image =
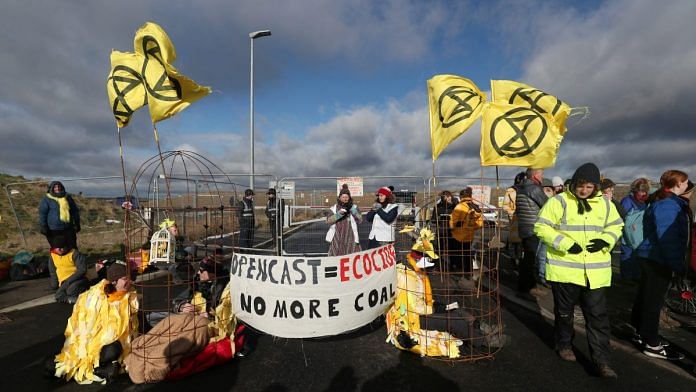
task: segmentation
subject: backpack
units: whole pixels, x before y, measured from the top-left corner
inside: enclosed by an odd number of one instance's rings
[[[624,224],[622,240],[623,244],[628,246],[636,250],[643,241],[643,221],[645,210],[632,209],[626,216],[624,220]]]

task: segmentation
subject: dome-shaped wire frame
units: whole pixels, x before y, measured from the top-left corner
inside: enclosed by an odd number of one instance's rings
[[[496,352],[500,350],[506,339],[503,333],[498,286],[498,263],[500,250],[496,240],[499,229],[490,221],[477,231],[470,245],[461,243],[453,237],[448,221],[441,218],[434,208],[439,197],[434,196],[419,205],[419,210],[414,223],[415,228],[429,227],[434,235],[433,246],[438,258],[420,265],[427,265],[432,262],[433,266],[419,270],[413,266],[406,254],[416,241],[413,234],[399,232],[395,246],[400,252],[400,265],[397,269],[397,287],[394,306],[387,312],[386,319],[390,342],[395,346],[436,360],[453,361],[473,361],[493,358]]]
[[[237,186],[221,168],[200,154],[189,151],[167,151],[147,159],[138,169],[131,185],[125,222],[126,228],[125,248],[130,267],[142,273],[133,284],[140,297],[138,316],[141,333],[134,344],[135,365],[147,375],[156,371],[157,361],[160,365],[182,357],[181,353],[157,348],[163,341],[168,345],[190,334],[197,335],[204,332],[215,352],[225,345],[224,353],[234,352],[233,334],[236,323],[229,299],[229,256],[234,244],[230,235],[238,224],[227,200],[237,199]],[[189,324],[176,330],[172,330],[173,321],[183,315]],[[206,317],[187,317],[198,312]],[[201,328],[201,319],[207,324],[207,328]]]

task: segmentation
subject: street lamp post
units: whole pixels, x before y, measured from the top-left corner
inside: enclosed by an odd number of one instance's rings
[[[270,30],[261,30],[249,33],[251,46],[250,44],[250,174],[249,185],[250,189],[254,190],[254,80],[253,75],[254,67],[253,63],[254,59],[254,39],[272,35]]]

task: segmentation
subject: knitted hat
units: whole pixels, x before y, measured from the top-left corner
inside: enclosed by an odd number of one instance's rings
[[[598,185],[600,184],[600,172],[598,168],[595,164],[591,163],[585,163],[579,167],[575,172],[572,177],[572,182],[577,184],[581,180],[589,182]]]
[[[351,195],[347,184],[343,184],[341,189],[339,192],[339,197],[343,194],[347,194],[350,198],[351,196]]]
[[[551,180],[546,178],[545,177],[542,181],[542,186],[545,187],[552,187],[554,186]]]
[[[612,180],[608,178],[605,178],[601,180],[600,185],[600,189],[603,191],[616,185]]]
[[[600,173],[598,167],[592,163],[585,163],[576,170],[572,177],[571,187],[575,188],[581,181],[593,183],[595,186],[593,195],[596,195],[600,182]],[[592,210],[591,206],[586,199],[582,199],[578,197],[578,214],[581,215]],[[577,198],[577,195],[573,189],[572,191]]]
[[[127,276],[127,267],[125,262],[120,260],[116,260],[108,267],[107,272],[107,278],[110,282],[114,282],[123,277]]]
[[[269,188],[269,189],[266,194],[269,195],[276,195],[276,190],[273,188]]]
[[[561,177],[557,176],[554,176],[552,179],[552,183],[554,187],[563,186],[564,184],[564,183]]]
[[[386,187],[381,187],[381,188],[377,190],[376,194],[379,195],[383,195],[387,197],[391,195],[392,193],[390,189]]]
[[[251,196],[255,195],[254,191],[251,189],[246,189],[244,195],[245,197],[250,196]]]

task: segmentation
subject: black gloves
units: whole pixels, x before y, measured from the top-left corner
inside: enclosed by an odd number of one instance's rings
[[[594,239],[590,240],[590,244],[586,247],[587,251],[592,252],[590,253],[595,253],[603,249],[604,248],[609,246],[609,245],[606,241],[596,238],[598,239]]]
[[[571,254],[578,254],[582,252],[582,248],[579,244],[575,243],[566,251]]]

